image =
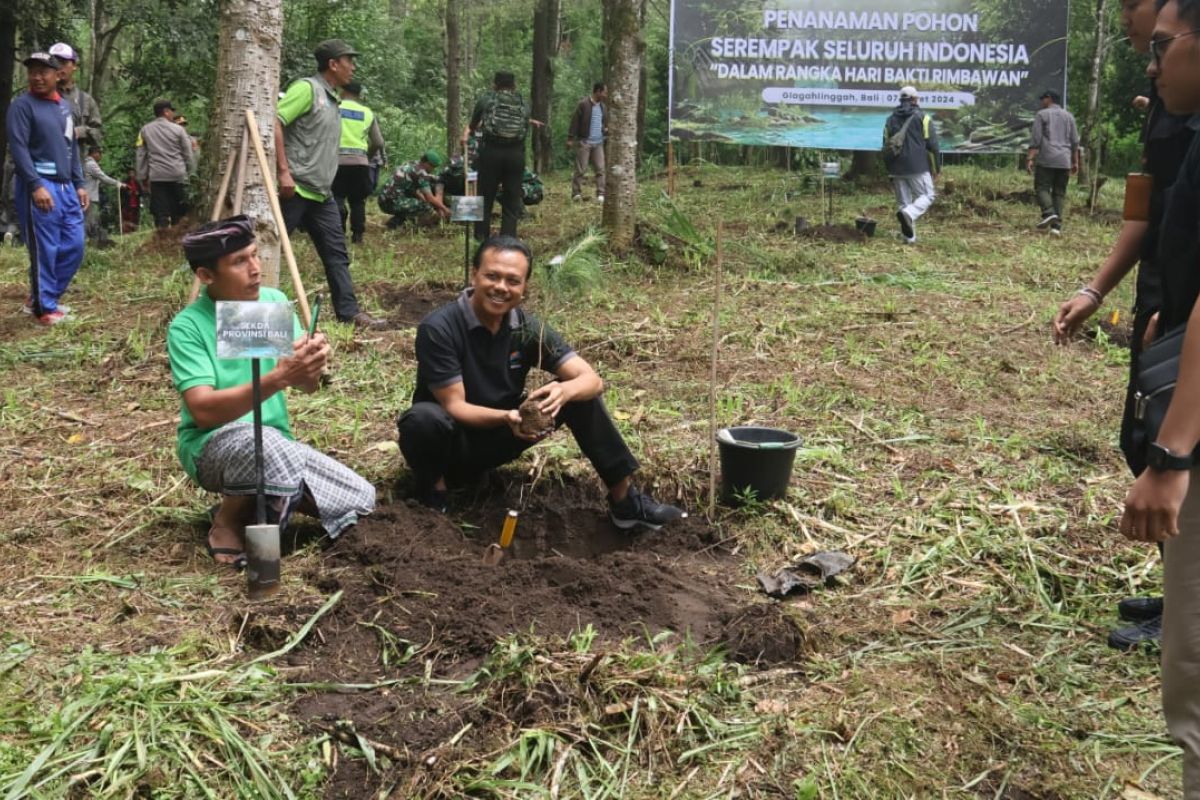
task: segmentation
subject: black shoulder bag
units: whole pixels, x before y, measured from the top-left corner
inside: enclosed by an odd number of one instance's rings
[[[1168,410],[1178,378],[1180,362],[1187,325],[1180,325],[1155,341],[1138,355],[1138,371],[1134,399],[1134,421],[1132,435],[1134,451],[1144,455],[1149,444],[1155,442]]]

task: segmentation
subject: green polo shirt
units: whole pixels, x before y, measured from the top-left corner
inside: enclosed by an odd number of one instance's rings
[[[199,386],[210,386],[218,390],[232,388],[250,383],[252,379],[251,361],[247,359],[218,359],[216,355],[216,308],[206,288],[193,303],[175,316],[168,329],[167,346],[174,387],[182,395],[186,390]],[[196,461],[216,428],[200,428],[190,413],[186,403],[181,401],[181,418],[177,433],[177,453],[186,472],[193,480],[197,480]],[[276,429],[290,439],[294,438],[290,430],[285,393],[278,392],[262,402],[263,425]],[[290,302],[283,293],[275,289],[261,288],[260,302]],[[264,375],[275,367],[274,359],[260,359],[261,370]],[[305,332],[298,318],[294,318],[295,337],[299,339]],[[237,422],[251,422],[254,416],[250,411]]]
[[[298,196],[321,203],[332,194],[332,184],[337,171],[339,145],[341,137],[341,116],[336,91],[319,75],[292,82],[277,105],[277,116],[283,128],[285,150]]]

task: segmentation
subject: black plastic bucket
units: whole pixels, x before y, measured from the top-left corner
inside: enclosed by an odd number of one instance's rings
[[[727,500],[751,493],[760,501],[783,497],[786,493],[792,472],[796,451],[802,444],[800,436],[785,431],[763,427],[744,426],[724,429],[717,436],[721,467],[722,496]]]

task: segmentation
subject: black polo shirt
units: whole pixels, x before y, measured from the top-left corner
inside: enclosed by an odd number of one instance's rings
[[[1154,266],[1154,261],[1158,251],[1159,230],[1165,211],[1168,190],[1174,184],[1195,132],[1188,124],[1189,115],[1173,115],[1165,110],[1157,93],[1156,82],[1151,81],[1149,98],[1151,105],[1143,129],[1143,171],[1153,176],[1147,231],[1143,238],[1140,255],[1142,261],[1136,280],[1136,307],[1140,314],[1159,310],[1162,294],[1161,281]]]
[[[419,323],[415,345],[418,367],[413,402],[437,402],[432,390],[463,382],[468,403],[498,409],[514,409],[519,405],[529,371],[538,365],[540,340],[542,369],[552,373],[576,354],[550,326],[543,327],[539,318],[519,308],[512,310],[494,335],[480,322],[470,303],[471,289],[467,289],[454,301],[432,312]]]
[[[1162,280],[1163,296],[1159,330],[1164,332],[1187,322],[1200,294],[1200,137],[1194,136],[1181,166],[1176,180],[1169,190],[1159,234],[1155,265]],[[1200,113],[1186,123],[1193,132],[1200,130]]]

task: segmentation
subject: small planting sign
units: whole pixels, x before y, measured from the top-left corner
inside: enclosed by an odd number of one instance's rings
[[[221,359],[255,359],[288,357],[292,355],[294,332],[293,312],[291,303],[262,302],[219,301],[216,305],[217,327],[217,357]]]
[[[479,196],[453,196],[451,200],[451,222],[477,222],[483,220],[483,198]]]

